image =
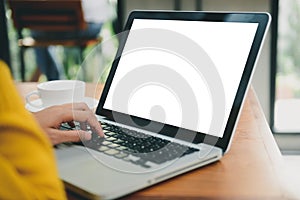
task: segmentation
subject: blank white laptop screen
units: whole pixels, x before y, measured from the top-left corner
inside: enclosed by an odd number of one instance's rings
[[[208,56],[212,62],[221,79],[225,95],[223,101],[225,101],[224,116],[223,124],[221,126],[220,132],[210,132],[209,129],[214,115],[218,114],[218,110],[213,110],[212,96],[209,89],[211,86],[207,84],[205,78],[201,72],[201,67],[196,67],[190,62],[183,57],[170,50],[155,48],[143,48],[133,51],[127,51],[125,46],[103,107],[107,109],[175,126],[219,137],[223,137],[224,131],[233,103],[251,47],[258,27],[258,23],[220,22],[183,21],[179,20],[161,20],[143,19],[134,19],[127,41],[134,41],[132,35],[132,31],[152,28],[173,31],[187,37],[201,47]],[[116,109],[113,103],[113,96],[116,88],[121,79],[129,73],[142,66],[148,65],[158,65],[177,72],[188,84],[192,90],[198,106],[195,108],[198,112],[198,119],[197,127],[192,127],[188,124],[182,124],[182,107],[179,97],[175,94],[165,84],[151,83],[146,83],[136,88],[131,94],[129,99],[126,99],[128,106],[126,109]],[[142,73],[136,74],[141,78],[148,79],[149,74],[140,72]],[[184,45],[179,42],[178,45]],[[167,75],[164,79],[168,79]]]

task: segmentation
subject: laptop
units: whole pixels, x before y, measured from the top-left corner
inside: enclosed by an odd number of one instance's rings
[[[148,11],[137,10],[130,13],[123,32],[120,37],[119,46],[95,113],[103,127],[106,137],[102,139],[93,134],[91,140],[71,145],[62,145],[55,149],[60,177],[68,189],[84,197],[91,199],[113,199],[121,197],[184,173],[220,160],[229,149],[235,130],[239,116],[264,39],[270,23],[270,15],[266,13],[224,12]]]

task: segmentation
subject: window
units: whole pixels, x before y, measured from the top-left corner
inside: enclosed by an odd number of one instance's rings
[[[272,58],[271,83],[271,118],[271,127],[274,133],[280,148],[283,152],[288,154],[300,152],[299,143],[300,145],[300,20],[300,0],[291,0],[287,1],[281,0],[273,1],[273,25]]]

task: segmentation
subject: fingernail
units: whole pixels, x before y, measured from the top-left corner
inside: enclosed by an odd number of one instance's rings
[[[101,131],[101,135],[104,139],[106,137],[104,133],[102,132]]]

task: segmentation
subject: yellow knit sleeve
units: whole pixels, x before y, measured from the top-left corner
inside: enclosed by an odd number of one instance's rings
[[[31,114],[26,111],[19,95],[15,87],[8,69],[4,62],[0,61],[0,179],[2,183],[0,189],[0,199],[64,199],[66,198],[62,182],[59,180],[55,160],[53,149],[45,134],[36,122]]]

